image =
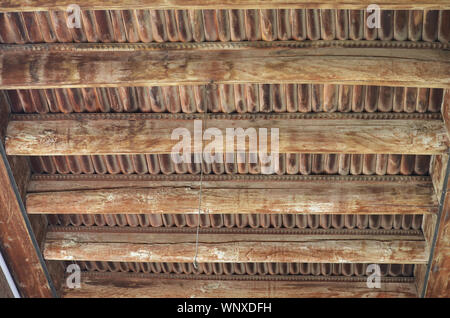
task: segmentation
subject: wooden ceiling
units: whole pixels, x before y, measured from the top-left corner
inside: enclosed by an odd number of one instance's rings
[[[81,8],[81,28],[69,28],[66,23],[68,1],[0,1],[0,238],[1,249],[22,295],[29,297],[450,297],[448,171],[450,84],[450,0],[380,0],[382,27],[373,29],[366,26],[368,1],[336,0],[306,1],[197,0],[183,1],[76,1]],[[195,120],[204,120],[207,127],[280,128],[280,168],[267,175],[267,165],[259,163],[174,163],[169,154],[176,141],[170,139],[173,129],[183,127],[192,132]],[[64,282],[66,266],[75,263],[81,267],[82,288],[70,290]],[[381,265],[382,288],[373,290],[366,286],[368,264]],[[199,223],[199,269],[194,268],[196,229]],[[202,185],[202,214],[197,218],[200,181]]]

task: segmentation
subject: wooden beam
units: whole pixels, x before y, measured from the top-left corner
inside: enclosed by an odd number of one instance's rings
[[[220,1],[216,0],[144,0],[137,1],[129,0],[122,1],[106,0],[96,1],[80,0],[76,2],[82,9],[100,10],[103,9],[113,9],[117,10],[132,9],[253,9],[286,8],[315,8],[330,9],[334,8],[345,9],[365,9],[374,1],[368,0],[312,0],[310,1],[302,0],[224,0]],[[0,11],[35,11],[58,10],[65,10],[74,1],[68,0],[60,0],[56,1],[44,0],[2,0],[0,3]],[[438,9],[444,10],[450,8],[448,1],[444,0],[434,0],[430,1],[422,0],[378,0],[377,3],[382,9],[400,9],[407,10]]]
[[[386,282],[382,281],[380,289],[367,288],[367,284],[364,280],[355,282],[349,281],[305,281],[288,279],[279,281],[269,280],[201,280],[165,278],[123,273],[83,273],[81,277],[81,288],[75,289],[65,289],[63,297],[69,298],[90,297],[96,297],[130,298],[134,297],[189,298],[195,297],[234,298],[271,298],[286,297],[291,298],[310,297],[360,297],[364,298],[371,297],[417,297],[414,285],[409,278],[396,279]]]
[[[440,207],[438,215],[433,218],[427,234],[431,252],[428,266],[425,274],[423,287],[420,290],[422,296],[429,297],[450,297],[450,287],[449,283],[450,277],[450,188],[449,178],[450,170],[449,155],[441,157],[442,164],[437,166],[442,171],[439,173],[435,173],[433,177],[439,185],[440,195]],[[442,108],[443,118],[447,125],[447,128],[450,132],[450,92],[448,89],[444,96]]]
[[[6,150],[9,155],[67,155],[171,153],[174,146],[180,142],[182,136],[175,136],[172,140],[172,134],[177,127],[189,133],[191,148],[193,152],[202,146],[202,141],[198,140],[198,148],[194,142],[194,125],[199,126],[200,139],[207,128],[217,128],[222,137],[223,152],[232,152],[226,146],[227,128],[254,129],[256,134],[260,134],[260,128],[267,128],[267,150],[271,151],[271,129],[279,128],[279,153],[320,153],[373,154],[440,154],[447,151],[449,142],[445,127],[438,114],[306,114],[298,113],[294,114],[201,115],[190,114],[102,114],[40,115],[15,115],[9,123],[6,139]],[[249,143],[245,141],[245,146],[239,148],[235,138],[235,151],[250,153]],[[207,139],[203,144],[203,149],[212,141]]]
[[[450,197],[447,193],[443,206],[443,210],[438,225],[438,230],[436,233],[436,244],[434,249],[433,258],[430,269],[427,287],[424,293],[425,297],[441,297],[450,298],[450,287],[449,283],[450,277]]]
[[[432,88],[450,88],[450,51],[443,49],[411,48],[399,48],[390,42],[383,43],[381,47],[344,47],[356,44],[318,42],[310,43],[284,42],[273,44],[248,42],[244,44],[237,43],[189,44],[194,49],[185,49],[185,44],[172,44],[173,49],[160,48],[152,44],[78,44],[34,45],[32,50],[27,46],[0,46],[0,89],[14,89],[105,86],[109,87],[126,86],[207,84],[212,82],[227,84],[256,83],[320,83],[358,85],[409,86]]]
[[[277,185],[283,181],[275,183],[262,182],[252,187],[246,187],[251,181],[234,181],[238,185],[235,189],[232,182],[228,180],[228,186],[221,187],[219,182],[204,181],[202,199],[202,209],[203,213],[219,214],[300,213],[323,214],[422,214],[437,213],[438,204],[434,194],[431,182],[411,179],[407,182],[384,181],[378,182],[354,182],[344,177],[334,182],[332,178],[325,178],[321,181],[307,181],[308,177],[296,182],[290,182],[291,188]],[[198,209],[199,182],[193,182],[184,186],[169,186],[164,181],[160,181],[159,186],[146,188],[129,187],[113,189],[115,187],[111,182],[107,189],[29,193],[26,200],[27,212],[31,214],[141,214],[166,213],[169,211],[174,214],[197,213]]]
[[[28,297],[53,297],[57,295],[54,289],[40,251],[24,208],[20,194],[20,188],[26,188],[21,182],[28,180],[24,178],[13,179],[12,170],[7,160],[2,143],[0,141],[0,244],[3,250],[3,254],[23,296]],[[21,169],[23,175],[30,172],[27,165],[26,167]]]
[[[254,234],[219,233],[199,234],[198,262],[289,262],[324,263],[377,263],[424,264],[428,259],[429,253],[425,240],[409,239],[402,237],[388,237],[368,236],[364,239],[357,239],[346,236],[340,237],[335,235],[331,237],[324,235]],[[150,233],[138,231],[133,233],[129,231],[101,232],[94,230],[77,231],[66,228],[60,231],[56,229],[48,232],[44,250],[44,257],[49,260],[101,261],[134,262],[191,262],[195,254],[196,238],[195,233]]]

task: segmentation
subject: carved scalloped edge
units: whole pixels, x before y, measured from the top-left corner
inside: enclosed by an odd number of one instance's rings
[[[206,182],[211,181],[301,181],[306,182],[310,181],[337,182],[396,182],[400,183],[419,182],[431,182],[431,176],[414,176],[392,175],[385,176],[373,175],[350,175],[346,176],[338,175],[253,175],[249,174],[217,175],[204,174],[202,180]],[[200,181],[200,174],[158,175],[118,175],[82,174],[78,175],[44,174],[35,174],[31,176],[33,181],[101,181],[180,181],[195,182]]]
[[[401,48],[424,49],[446,49],[450,48],[450,43],[432,42],[394,41],[364,40],[318,40],[314,41],[269,41],[223,42],[190,42],[184,43],[180,42],[174,43],[167,42],[163,43],[67,43],[22,44],[4,44],[0,45],[0,51],[50,51],[48,52],[69,51],[85,52],[96,51],[142,51],[165,50],[203,50],[225,50],[255,48],[266,48],[270,49],[283,48],[326,48],[330,47],[335,48]]]
[[[409,237],[414,236],[423,239],[423,235],[421,230],[371,229],[310,229],[288,228],[236,228],[200,228],[199,233],[202,234],[252,234],[303,235],[315,235],[319,236],[342,235],[353,235],[358,236],[365,235],[370,236],[385,235],[402,236]],[[102,233],[156,233],[189,234],[196,233],[196,227],[171,228],[165,227],[119,227],[121,228],[106,226],[58,226],[52,225],[48,227],[48,232],[79,232]]]
[[[179,113],[175,114],[169,113],[80,113],[63,114],[61,113],[55,114],[11,114],[11,120],[21,121],[64,120],[157,120],[245,120],[283,120],[306,119],[310,120],[319,119],[344,119],[353,120],[357,119],[364,120],[411,120],[415,119],[426,120],[442,120],[442,115],[439,113],[396,113],[392,112],[382,113],[341,113],[337,112],[329,113],[322,112],[320,113],[273,113],[213,114],[198,113],[194,114]]]
[[[245,275],[233,274],[229,275],[225,274],[219,275],[197,274],[166,274],[144,273],[136,273],[114,272],[109,271],[105,272],[91,271],[85,271],[82,273],[89,277],[111,277],[111,278],[120,276],[132,278],[144,278],[156,279],[160,278],[175,279],[198,280],[222,280],[245,281],[316,281],[339,282],[364,282],[367,280],[367,276],[326,276],[322,274],[318,275],[301,275],[303,274],[289,275],[270,274],[264,275],[253,275],[243,274]],[[390,283],[412,283],[415,281],[415,277],[390,276],[381,277],[381,282]]]

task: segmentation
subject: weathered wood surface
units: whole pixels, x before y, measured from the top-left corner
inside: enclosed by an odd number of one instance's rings
[[[436,155],[432,157],[430,168],[430,174],[435,192],[437,200],[441,200],[442,192],[446,190],[444,187],[444,183],[445,179],[447,163],[449,158],[449,154],[444,154],[440,155]]]
[[[430,271],[428,284],[425,295],[427,297],[443,297],[447,298],[450,297],[450,287],[449,283],[450,277],[450,197],[447,193],[444,205],[437,234],[437,239]]]
[[[109,44],[103,48],[101,44],[92,48],[88,45],[66,45],[57,50],[57,46],[41,46],[40,49],[31,50],[17,46],[12,49],[0,50],[0,89],[43,88],[67,87],[168,85],[222,83],[236,84],[245,83],[319,83],[361,85],[406,86],[433,88],[450,88],[450,51],[438,49],[388,48],[344,48],[339,46],[298,48],[280,44],[275,47],[252,47],[229,44],[227,48],[221,48],[225,45],[208,45],[203,49],[156,49],[146,50],[144,45],[137,47],[122,47]]]
[[[267,150],[272,151],[271,133],[274,128],[279,128],[279,153],[324,153],[389,154],[393,153],[412,154],[439,154],[447,152],[449,140],[442,120],[425,115],[414,115],[410,116],[375,114],[362,115],[363,119],[356,115],[328,115],[324,114],[312,115],[266,115],[262,114],[245,116],[235,115],[210,115],[201,123],[202,116],[197,116],[198,120],[189,115],[174,116],[170,115],[147,115],[143,114],[129,115],[86,115],[50,116],[15,116],[8,126],[6,141],[6,152],[11,155],[67,155],[171,153],[174,146],[182,140],[180,136],[171,137],[175,129],[181,128],[190,134],[191,151],[196,152],[194,129],[195,121],[205,128],[200,133],[200,138],[207,128],[216,128],[221,133],[222,141],[214,136],[215,142],[221,142],[223,151],[216,152],[230,152],[226,145],[227,128],[255,129],[257,135],[261,136],[259,128],[267,128]],[[247,141],[243,147],[238,147],[237,137],[234,146],[237,151],[249,153],[251,149]],[[213,141],[206,139],[203,144],[203,150]],[[196,145],[202,145],[200,139]]]
[[[423,225],[428,225],[425,229],[426,238],[432,243],[435,242],[434,248],[431,257],[431,262],[428,274],[428,278],[420,291],[426,297],[450,297],[450,287],[449,283],[450,277],[450,196],[449,191],[450,185],[448,181],[449,168],[448,164],[449,156],[436,156],[443,162],[435,168],[441,168],[434,174],[432,174],[433,181],[436,179],[435,183],[439,184],[439,191],[442,208],[441,213]],[[449,118],[450,120],[450,90],[445,93],[442,108],[443,117],[447,126],[447,130],[450,131]],[[430,243],[430,251],[432,246]]]
[[[297,213],[372,214],[420,214],[437,213],[438,205],[431,182],[413,182],[409,183],[385,182],[364,183],[360,182],[334,182],[309,181],[290,189],[284,188],[211,188],[203,187],[202,202],[202,212],[212,214]],[[199,190],[191,186],[179,187],[166,187],[162,186],[155,188],[131,188],[28,193],[26,201],[27,213],[32,214],[135,214],[172,213],[176,214],[191,213],[198,213],[198,198]],[[193,185],[198,188],[198,181]]]
[[[366,282],[306,281],[297,281],[287,280],[283,281],[245,280],[197,280],[169,279],[139,276],[118,273],[110,274],[103,274],[83,273],[81,280],[81,289],[65,289],[63,296],[67,298],[76,297],[86,297],[141,298],[145,297],[178,298],[206,297],[225,298],[277,298],[286,297],[290,298],[311,297],[396,297],[417,297],[414,284],[406,280],[397,282],[382,282],[380,290],[367,288]]]
[[[0,143],[0,236],[0,244],[2,247],[3,255],[7,259],[9,267],[15,279],[18,284],[18,288],[24,297],[50,297],[54,296],[48,276],[42,259],[39,258],[37,247],[37,243],[32,232],[30,223],[26,222],[23,208],[21,204],[20,189],[25,189],[28,178],[25,176],[30,173],[28,165],[11,169],[14,171],[21,171],[20,175],[16,174],[16,181],[8,171],[8,164],[1,141]],[[19,163],[23,161],[18,159]]]
[[[147,9],[246,9],[289,8],[321,8],[328,9],[332,8],[349,9],[364,9],[374,2],[370,0],[313,0],[309,1],[303,0],[224,0],[220,1],[214,0],[144,0],[137,1],[129,0],[122,1],[106,0],[96,1],[80,0],[75,3],[83,9]],[[45,0],[2,0],[0,3],[0,11],[34,11],[57,10],[66,10],[67,6],[74,3],[70,0],[59,0],[55,1]],[[430,1],[422,0],[378,0],[377,3],[382,9],[401,9],[405,10],[420,9],[446,9],[450,8],[450,3],[446,0],[434,0]]]
[[[198,262],[288,262],[333,263],[378,263],[424,264],[428,259],[429,252],[425,241],[400,239],[396,240],[383,240],[373,236],[364,240],[346,239],[329,239],[325,236],[310,237],[307,242],[301,235],[253,234],[228,234],[214,233],[212,234],[201,234],[199,238],[198,257]],[[50,231],[47,235],[44,251],[44,257],[48,260],[112,261],[123,262],[192,262],[195,254],[196,236],[191,233],[101,233],[78,231],[66,231],[58,232]]]
[[[6,279],[4,272],[0,268],[0,299],[3,298],[14,298],[14,295]]]

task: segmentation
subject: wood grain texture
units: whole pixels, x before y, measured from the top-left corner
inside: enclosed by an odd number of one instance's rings
[[[3,249],[4,256],[7,260],[10,269],[15,279],[18,284],[18,288],[24,297],[52,297],[51,282],[49,282],[45,267],[37,254],[41,251],[35,249],[35,238],[22,213],[23,206],[21,206],[20,189],[25,189],[26,184],[21,184],[29,179],[16,177],[16,182],[8,172],[6,158],[1,142],[0,144],[1,149],[0,164],[0,243]],[[22,175],[29,174],[29,169],[26,165],[26,168],[21,170]],[[19,189],[14,192],[14,188]]]
[[[247,188],[241,185],[242,188],[209,188],[203,187],[202,202],[202,212],[212,214],[257,214],[268,213],[283,214],[287,213],[328,214],[421,214],[436,213],[438,206],[431,183],[424,182],[400,183],[391,182],[375,183],[341,182],[319,182],[309,181],[296,188],[277,188],[273,189],[255,188]],[[137,214],[172,213],[176,214],[197,213],[198,209],[198,196],[199,190],[190,186],[180,187],[167,187],[161,186],[154,188],[133,188],[51,192],[29,193],[26,200],[27,212],[31,214]]]
[[[65,289],[63,297],[69,298],[88,297],[138,298],[149,297],[174,298],[212,297],[219,298],[275,298],[286,297],[290,298],[311,297],[401,297],[417,297],[413,282],[390,282],[382,283],[381,289],[371,289],[367,288],[366,282],[329,282],[307,281],[237,281],[215,280],[193,280],[135,277],[131,275],[118,273],[107,275],[86,273],[82,275],[81,289]]]
[[[441,297],[450,298],[450,287],[449,283],[450,277],[450,196],[447,192],[437,234],[437,239],[432,262],[431,269],[425,296],[428,297]]]
[[[300,235],[254,234],[228,234],[215,233],[199,235],[198,259],[199,263],[206,262],[294,262],[319,263],[379,263],[424,264],[428,259],[429,251],[424,240],[393,239],[389,240],[371,236],[363,240],[348,239],[347,237],[330,239],[326,236],[311,236],[304,238]],[[49,260],[102,261],[133,262],[191,262],[195,254],[196,238],[192,233],[112,233],[104,233],[68,231],[50,231],[47,235],[44,251],[44,257]]]
[[[0,268],[0,299],[3,298],[14,298],[14,296],[11,290],[4,274],[2,270]]]
[[[448,154],[443,154],[441,155],[434,155],[430,163],[430,174],[433,184],[437,200],[441,201],[442,191],[446,191],[444,183],[445,179],[447,162],[448,162],[449,156]]]
[[[450,297],[450,287],[449,283],[450,277],[450,196],[449,191],[450,185],[448,181],[448,164],[449,156],[438,156],[434,161],[440,163],[432,170],[437,172],[432,175],[433,182],[439,184],[438,188],[440,196],[439,199],[442,206],[442,210],[440,214],[430,220],[425,220],[424,226],[428,225],[424,232],[428,241],[435,240],[434,248],[432,253],[428,279],[419,291],[426,297]],[[450,131],[450,92],[448,89],[445,93],[441,111],[448,131]],[[430,251],[432,246],[430,243]]]
[[[369,0],[314,0],[310,1],[302,0],[226,0],[219,1],[215,0],[143,0],[136,1],[130,0],[121,1],[109,0],[94,1],[81,0],[76,3],[83,9],[91,9],[95,10],[104,9],[189,9],[255,9],[282,8],[320,8],[329,9],[333,8],[346,9],[364,9],[373,2]],[[56,1],[44,0],[2,0],[0,3],[0,11],[34,11],[57,10],[65,10],[68,5],[72,4],[71,0],[60,0]],[[434,0],[430,1],[422,0],[378,0],[377,3],[382,9],[417,9],[446,9],[450,8],[450,4],[445,0]]]
[[[114,50],[115,45],[95,45],[96,49],[74,44],[65,46],[59,51],[45,45],[38,50],[21,49],[15,46],[13,50],[0,50],[0,89],[79,87],[100,86],[127,86],[201,84],[216,83],[221,84],[268,83],[315,83],[361,85],[398,86],[409,86],[431,88],[450,88],[450,51],[441,49],[367,48],[319,47],[300,48],[290,47],[256,47],[228,45],[228,47],[207,45],[204,49],[142,49],[145,45],[138,47],[124,47]]]
[[[247,117],[234,116],[224,117],[199,117],[199,119],[205,118],[205,128],[217,128],[223,136],[223,152],[230,152],[226,147],[226,128],[254,128],[258,134],[261,128],[266,128],[268,132],[267,150],[271,151],[270,133],[272,128],[279,128],[279,153],[324,153],[389,154],[393,153],[412,154],[441,154],[448,150],[448,137],[442,121],[433,119],[381,119],[375,115],[370,119],[360,119],[344,115],[335,117],[339,119],[323,119],[314,116],[304,119],[280,115],[274,116],[260,114]],[[171,153],[173,148],[181,139],[178,135],[172,140],[171,135],[176,128],[184,128],[191,135],[191,148],[194,152],[194,120],[184,116],[175,117],[163,116],[158,119],[138,114],[131,117],[116,117],[112,114],[107,117],[87,115],[60,117],[32,117],[38,120],[13,120],[9,123],[6,140],[6,152],[11,155],[82,155],[105,154],[140,154],[149,153],[158,154]],[[245,142],[245,148],[238,148],[236,143],[235,150],[248,152],[249,144]],[[203,141],[204,149],[212,141]]]
[[[450,137],[450,89],[448,89],[444,91],[444,93],[441,110],[442,116],[443,119],[446,126],[447,132]]]

